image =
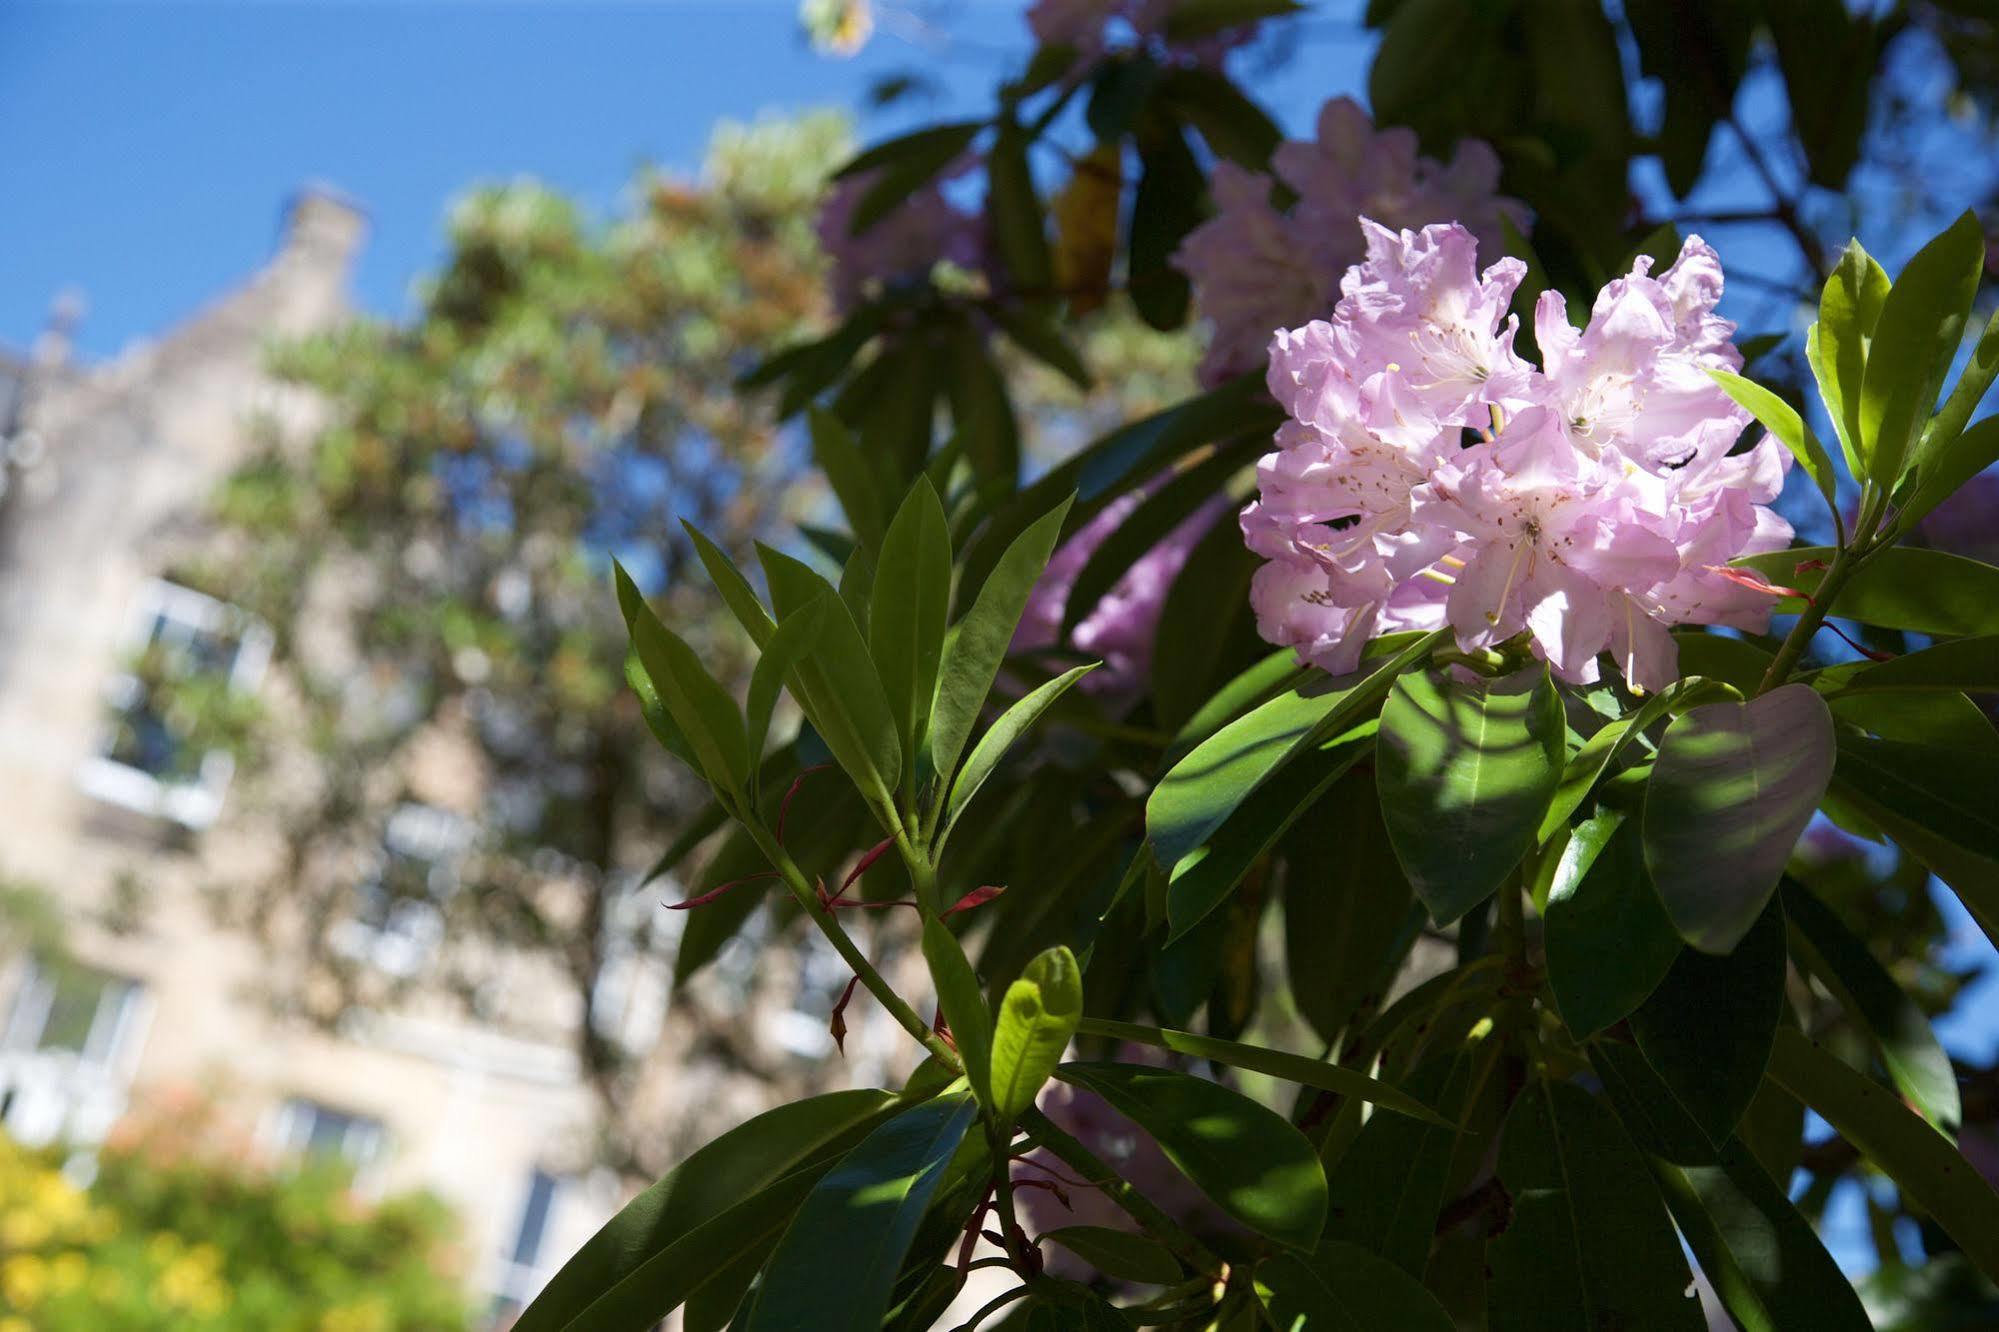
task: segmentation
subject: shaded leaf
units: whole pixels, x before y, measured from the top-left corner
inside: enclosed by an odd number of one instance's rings
[[[922,933],[922,950],[936,988],[938,1002],[963,1061],[965,1076],[982,1105],[994,1105],[991,1074],[994,1036],[992,1018],[981,986],[956,936],[938,917],[925,915]]]
[[[1455,1325],[1446,1311],[1418,1280],[1359,1246],[1342,1242],[1325,1243],[1310,1260],[1285,1254],[1257,1266],[1256,1281],[1266,1292],[1263,1303],[1277,1328],[1333,1332],[1374,1332],[1389,1328],[1401,1332],[1451,1332]]]
[[[1633,1013],[1663,980],[1683,950],[1647,876],[1638,825],[1617,812],[1601,814],[1579,827],[1565,850],[1546,904],[1544,933],[1549,979],[1564,1021],[1578,1038],[1590,1035]]]

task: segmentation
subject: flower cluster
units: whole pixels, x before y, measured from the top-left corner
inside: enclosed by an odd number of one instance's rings
[[[1396,630],[1450,627],[1464,650],[1493,646],[1522,634],[1563,680],[1592,682],[1606,648],[1633,689],[1656,690],[1677,677],[1677,652],[1666,626],[1683,622],[1763,629],[1772,600],[1721,571],[1734,556],[1785,547],[1791,528],[1770,509],[1791,459],[1773,439],[1730,453],[1750,419],[1706,373],[1739,365],[1730,324],[1713,313],[1723,286],[1718,256],[1696,237],[1657,279],[1647,258],[1602,289],[1585,330],[1573,327],[1559,293],[1544,293],[1534,313],[1542,367],[1518,357],[1507,307],[1526,270],[1508,258],[1477,272],[1475,237],[1456,223],[1398,232],[1365,220],[1366,259],[1347,273],[1333,318],[1278,333],[1270,349],[1269,387],[1290,416],[1259,466],[1259,498],[1241,514],[1246,544],[1269,562],[1256,574],[1251,595],[1262,635],[1335,674],[1353,669],[1369,636]]]
[[[936,264],[946,262],[970,269],[979,266],[982,250],[982,226],[979,217],[951,203],[934,179],[858,232],[854,229],[858,206],[878,177],[878,172],[864,171],[834,181],[822,205],[816,225],[820,244],[832,262],[831,291],[836,309],[844,315],[872,297],[880,288],[927,280]]]
[[[1469,140],[1458,145],[1449,166],[1419,154],[1415,132],[1402,127],[1377,132],[1367,113],[1349,97],[1328,101],[1319,112],[1316,141],[1281,144],[1272,160],[1276,175],[1296,201],[1286,212],[1273,204],[1272,178],[1227,162],[1217,162],[1211,184],[1217,214],[1186,236],[1173,263],[1192,280],[1201,312],[1213,323],[1213,336],[1200,373],[1209,385],[1261,366],[1272,332],[1327,315],[1336,299],[1340,275],[1363,256],[1362,215],[1399,229],[1456,220],[1489,248],[1500,243],[1502,216],[1524,225],[1525,207],[1497,194],[1500,160],[1486,144]]]
[[[1070,641],[1077,651],[1102,661],[1101,667],[1083,678],[1078,686],[1109,704],[1129,703],[1149,680],[1155,634],[1167,593],[1197,542],[1228,507],[1226,497],[1218,496],[1204,504],[1131,564],[1115,585],[1077,622]],[[1115,499],[1057,549],[1029,596],[1011,647],[1016,654],[1043,650],[1060,645],[1062,624],[1074,584],[1093,555],[1151,491],[1142,488]]]
[[[1229,51],[1255,37],[1256,23],[1242,24],[1190,42],[1168,42],[1166,30],[1173,13],[1186,0],[1036,0],[1025,16],[1033,34],[1042,47],[1068,47],[1084,58],[1096,58],[1108,47],[1111,30],[1121,23],[1140,44],[1155,48],[1157,54],[1211,67],[1219,64]]]

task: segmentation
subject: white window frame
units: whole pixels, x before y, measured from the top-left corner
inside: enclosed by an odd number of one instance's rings
[[[572,1192],[573,1180],[538,1164],[531,1168],[505,1247],[497,1254],[491,1285],[496,1304],[507,1313],[517,1313],[537,1295],[553,1273],[554,1263],[550,1261],[551,1241],[567,1196]],[[539,1181],[547,1181],[548,1191],[533,1252],[525,1257],[518,1256]]]
[[[124,1110],[127,1089],[134,1075],[152,1010],[151,996],[143,981],[97,968],[86,968],[101,984],[82,1050],[48,1048],[43,1045],[58,980],[52,969],[30,958],[21,960],[0,1034],[0,1126],[27,1145],[38,1146],[61,1140],[89,1147],[101,1141]]]
[[[83,762],[77,774],[78,786],[93,799],[196,830],[210,827],[219,816],[234,770],[234,757],[221,749],[202,754],[197,778],[191,782],[164,781],[150,773],[110,757],[111,738],[108,726],[94,753]],[[192,633],[235,631],[238,641],[228,680],[232,688],[243,693],[254,692],[267,669],[275,638],[268,626],[227,603],[164,579],[150,578],[139,588],[120,635],[121,655],[128,658],[143,652],[153,640],[156,625],[162,618]],[[140,683],[129,671],[119,671],[107,685],[106,704],[119,711],[129,704]]]
[[[4,1029],[0,1031],[0,1050],[16,1053],[67,1056],[78,1063],[107,1070],[121,1070],[138,1030],[145,989],[142,981],[96,968],[78,965],[102,984],[89,1029],[81,1051],[53,1050],[42,1045],[59,978],[48,966],[30,960],[16,989]]]
[[[328,942],[344,956],[367,963],[389,975],[406,979],[419,973],[433,957],[443,938],[442,902],[455,888],[457,862],[471,843],[473,829],[469,821],[451,811],[420,802],[404,802],[392,812],[385,826],[374,874],[380,874],[392,856],[401,855],[430,866],[429,900],[408,898],[391,903],[387,920],[378,924],[353,914],[333,925]]]
[[[265,1136],[275,1155],[296,1162],[310,1161],[315,1120],[322,1114],[344,1118],[347,1122],[337,1153],[352,1170],[357,1184],[384,1160],[387,1141],[387,1126],[376,1116],[326,1103],[309,1096],[288,1096],[276,1107],[269,1118]]]

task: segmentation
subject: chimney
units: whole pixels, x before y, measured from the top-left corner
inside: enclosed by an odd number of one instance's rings
[[[331,186],[316,183],[305,186],[294,195],[286,208],[280,245],[280,259],[318,269],[344,279],[365,236],[367,225],[366,215],[357,203]]]

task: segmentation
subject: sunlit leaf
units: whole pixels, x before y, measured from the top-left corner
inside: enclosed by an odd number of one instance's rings
[[[993,1111],[1007,1123],[1026,1111],[1059,1063],[1077,1027],[1083,1005],[1081,970],[1069,948],[1058,946],[1040,953],[1006,990],[993,1036],[992,1061]]]

